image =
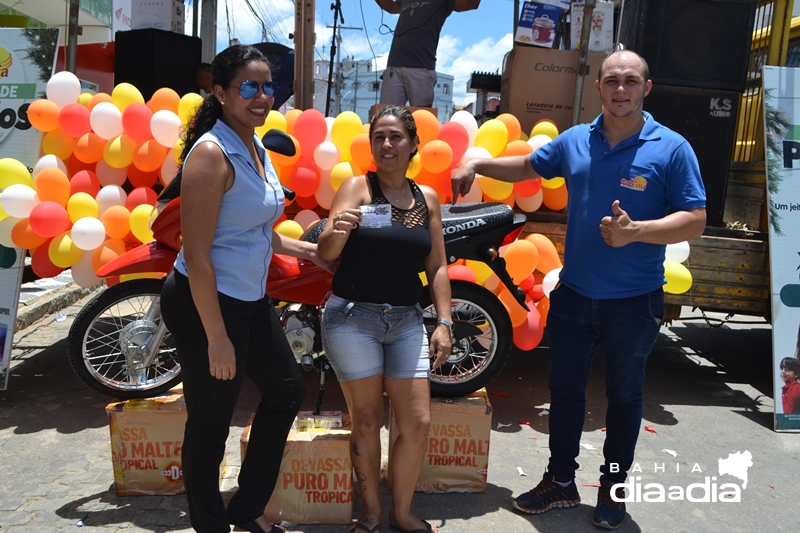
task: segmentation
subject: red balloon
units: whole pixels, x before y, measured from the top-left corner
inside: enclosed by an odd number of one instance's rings
[[[439,129],[438,139],[444,141],[449,144],[453,152],[452,162],[456,163],[460,162],[469,145],[469,135],[466,129],[462,124],[455,122],[448,122]]]
[[[529,197],[534,195],[540,191],[541,187],[541,177],[536,179],[523,181],[514,183],[514,192],[520,196],[525,197]]]
[[[44,237],[54,237],[70,228],[70,221],[66,208],[57,203],[50,201],[46,201],[38,204],[31,210],[29,221],[32,230],[38,235]]]
[[[529,290],[525,291],[527,296],[529,296],[534,302],[538,302],[544,297],[544,293],[542,284],[537,284],[532,286]]]
[[[320,177],[318,168],[315,162],[306,160],[301,158],[300,162],[294,175],[290,177],[289,183],[287,186],[298,194],[298,196],[307,197],[313,196],[320,184]]]
[[[66,164],[67,164],[68,176],[73,176],[79,172],[84,170],[88,170],[94,172],[96,167],[96,162],[87,163],[79,160],[73,153],[68,160]]]
[[[131,164],[127,168],[128,179],[134,188],[147,187],[152,188],[157,180],[161,169],[159,169],[149,172],[145,172],[139,169],[135,164]]]
[[[71,103],[64,106],[59,113],[59,124],[64,133],[72,137],[78,138],[87,133],[92,131],[90,120],[90,112],[87,107],[79,103]]]
[[[273,223],[273,228],[277,227],[281,222],[288,220],[288,218],[286,214],[284,213],[282,213],[278,219]]]
[[[513,341],[515,346],[524,351],[529,351],[537,347],[542,340],[544,329],[539,311],[535,306],[532,301],[528,300],[527,303],[530,309],[526,318],[525,322],[513,329]]]
[[[294,135],[300,144],[304,154],[313,154],[315,148],[326,139],[327,131],[327,125],[324,115],[316,109],[310,108],[301,112],[297,118],[294,125]]]
[[[87,170],[81,170],[72,176],[70,183],[70,196],[71,196],[79,192],[83,192],[95,197],[100,190],[101,186],[98,178],[94,171]]]
[[[129,193],[126,200],[126,207],[130,212],[137,206],[143,204],[154,205],[158,196],[150,187],[139,187]]]
[[[150,128],[150,121],[153,114],[146,105],[139,103],[132,103],[126,107],[122,115],[122,122],[125,132],[138,143],[140,143],[153,137]]]
[[[477,278],[475,273],[468,267],[464,265],[455,264],[448,267],[448,272],[450,280],[460,280],[467,281],[473,283],[477,283]]]
[[[533,275],[529,275],[529,276],[525,278],[518,283],[519,288],[523,290],[523,292],[528,292],[536,283],[535,279]]]
[[[53,278],[65,270],[65,269],[55,266],[49,258],[49,246],[52,239],[48,239],[31,253],[31,267],[35,274],[41,278]]]
[[[313,209],[317,207],[318,203],[313,193],[311,196],[304,197],[298,195],[295,200],[299,206],[305,209]]]

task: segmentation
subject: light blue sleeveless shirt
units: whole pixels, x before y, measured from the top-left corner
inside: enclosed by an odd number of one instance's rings
[[[268,269],[272,255],[272,225],[284,211],[284,194],[274,169],[258,136],[254,136],[256,150],[265,168],[266,182],[258,173],[244,144],[235,132],[219,119],[212,129],[200,137],[187,156],[187,160],[198,145],[203,142],[213,142],[219,146],[235,169],[235,179],[231,188],[223,194],[216,230],[210,253],[217,280],[217,290],[226,295],[243,301],[255,301],[265,297]],[[182,247],[175,262],[175,268],[184,275],[189,276]]]

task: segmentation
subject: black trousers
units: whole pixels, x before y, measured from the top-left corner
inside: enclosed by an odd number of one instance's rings
[[[182,372],[184,393],[188,415],[182,452],[183,475],[192,527],[200,533],[230,532],[230,525],[247,523],[262,514],[276,484],[287,436],[306,392],[303,378],[268,296],[256,302],[242,301],[219,293],[220,307],[228,335],[235,349],[237,362],[236,374],[233,380],[218,380],[210,374],[208,355],[208,341],[191,295],[188,278],[174,271],[168,276],[162,291],[161,309],[164,320],[175,341]],[[258,388],[262,396],[252,423],[247,452],[238,476],[239,490],[230,501],[226,511],[219,489],[219,469],[224,453],[231,420],[245,374]]]

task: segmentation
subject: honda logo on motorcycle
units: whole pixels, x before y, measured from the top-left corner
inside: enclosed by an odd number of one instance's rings
[[[482,219],[477,219],[475,220],[468,221],[443,228],[443,234],[445,235],[452,234],[477,227],[479,226],[486,225],[486,222]]]

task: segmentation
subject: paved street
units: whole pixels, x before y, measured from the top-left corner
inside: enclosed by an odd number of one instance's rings
[[[717,461],[737,452],[749,451],[753,457],[739,503],[674,501],[630,503],[622,532],[799,531],[800,523],[795,503],[800,499],[800,434],[776,434],[772,429],[771,328],[760,320],[737,316],[723,327],[711,327],[697,315],[684,308],[684,320],[664,328],[648,366],[643,424],[656,432],[642,430],[637,451],[640,482],[683,487],[711,478],[712,483],[743,485],[742,479],[718,473]],[[0,393],[0,532],[7,532],[94,531],[163,532],[189,530],[184,496],[117,498],[114,493],[106,407],[109,399],[87,389],[72,372],[67,361],[65,339],[72,319],[89,297],[61,310],[67,320],[55,321],[52,313],[16,333],[9,389]],[[478,531],[545,532],[600,531],[590,524],[597,489],[583,485],[596,483],[601,459],[605,404],[602,381],[602,354],[598,355],[589,388],[587,414],[577,482],[584,502],[575,509],[555,509],[541,516],[521,515],[511,508],[511,498],[537,484],[548,458],[547,387],[547,343],[529,353],[515,352],[507,368],[489,389],[509,396],[490,395],[494,407],[487,492],[483,494],[420,494],[415,497],[415,511],[445,533],[470,533]],[[243,390],[231,429],[227,460],[229,466],[223,488],[230,496],[239,462],[239,436],[258,400],[249,383]],[[344,402],[336,378],[330,378],[323,409],[344,409]],[[290,525],[289,531],[316,532],[345,532],[343,525]],[[318,374],[307,374],[309,393],[303,409],[314,409]],[[389,492],[384,490],[384,531],[388,531]]]

